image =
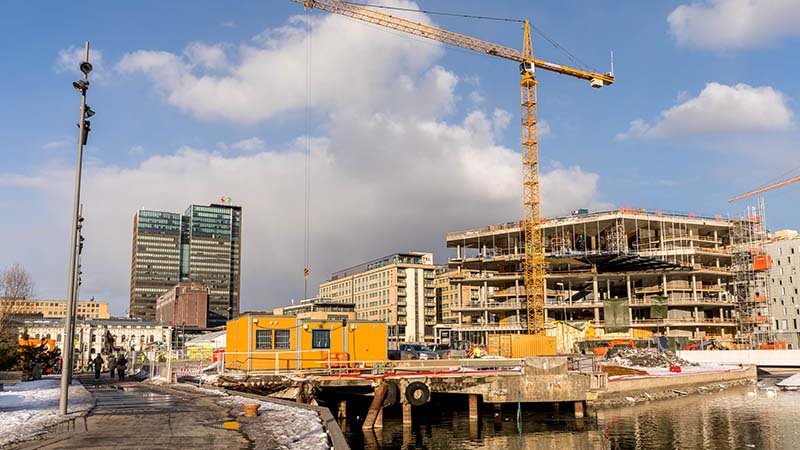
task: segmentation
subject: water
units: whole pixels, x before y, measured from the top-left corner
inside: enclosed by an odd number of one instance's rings
[[[718,392],[653,402],[636,406],[599,411],[589,419],[574,419],[571,410],[563,409],[555,415],[551,406],[523,411],[519,425],[516,420],[516,405],[506,405],[500,417],[494,417],[491,408],[483,408],[480,424],[469,426],[466,400],[447,398],[447,404],[433,403],[414,411],[414,425],[403,429],[399,410],[386,410],[383,431],[361,433],[359,419],[352,417],[342,426],[353,449],[498,449],[507,450],[530,449],[588,449],[800,449],[800,392],[769,392],[754,385]]]

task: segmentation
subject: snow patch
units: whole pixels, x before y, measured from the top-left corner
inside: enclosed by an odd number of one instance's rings
[[[58,412],[60,393],[60,376],[47,376],[39,380],[20,383],[6,388],[0,394],[0,446],[33,437],[44,432],[46,427],[56,424],[64,419]],[[72,384],[69,388],[69,417],[78,416],[92,408],[94,401],[91,394],[74,379]]]

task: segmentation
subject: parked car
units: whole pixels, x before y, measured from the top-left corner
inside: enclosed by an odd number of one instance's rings
[[[469,351],[473,346],[469,341],[463,340],[457,340],[459,341],[454,341],[450,344],[436,344],[432,345],[432,350],[439,355],[439,359],[463,359],[469,357]]]
[[[401,359],[417,359],[422,360],[439,359],[439,355],[425,344],[400,344]]]

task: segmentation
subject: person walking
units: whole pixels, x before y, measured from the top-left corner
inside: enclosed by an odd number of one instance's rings
[[[116,363],[116,367],[119,380],[119,381],[124,382],[125,380],[125,372],[127,363],[127,359],[125,357],[122,353]]]
[[[104,361],[99,352],[98,352],[96,356],[93,361],[95,377],[97,381],[100,377],[101,372]]]
[[[108,364],[109,374],[112,381],[115,377],[115,372],[117,363],[117,359],[113,353],[109,356]]]

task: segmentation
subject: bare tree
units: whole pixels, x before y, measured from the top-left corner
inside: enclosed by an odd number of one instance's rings
[[[0,272],[0,370],[6,370],[15,364],[17,351],[17,325],[13,315],[21,309],[17,305],[18,301],[27,299],[33,295],[34,283],[30,274],[25,268],[18,264],[14,264]]]
[[[34,282],[29,272],[22,266],[16,263],[5,269],[0,276],[0,292],[5,299],[26,299],[33,295],[34,287]]]

